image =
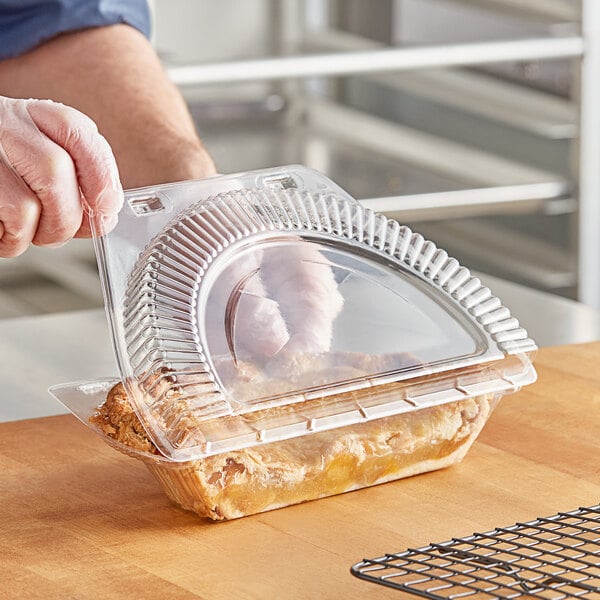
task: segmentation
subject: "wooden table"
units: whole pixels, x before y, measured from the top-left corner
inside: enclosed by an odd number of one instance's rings
[[[143,465],[116,453],[69,415],[0,424],[0,598],[157,599],[215,598],[220,599],[270,598],[352,599],[413,597],[351,577],[349,567],[358,560],[450,538],[597,503],[600,499],[600,343],[544,349],[538,357],[539,382],[518,394],[505,397],[461,466],[228,523],[210,524],[170,504]]]

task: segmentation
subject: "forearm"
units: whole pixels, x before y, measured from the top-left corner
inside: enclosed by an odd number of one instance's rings
[[[111,145],[119,167],[122,182],[125,188],[207,176],[215,173],[213,163],[197,136],[191,117],[179,92],[168,79],[151,45],[138,31],[126,25],[114,25],[62,35],[17,58],[0,62],[0,94],[18,98],[49,98],[77,108],[92,118]]]

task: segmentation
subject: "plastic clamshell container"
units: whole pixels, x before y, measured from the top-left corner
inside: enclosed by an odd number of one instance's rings
[[[130,404],[161,456],[132,452],[147,463],[173,500],[211,518],[229,518],[378,483],[451,464],[460,460],[481,429],[498,398],[536,380],[531,358],[536,346],[492,292],[448,254],[409,229],[362,206],[323,175],[298,165],[128,191],[117,228],[105,236],[99,231],[95,241],[116,357]],[[104,400],[81,390],[106,389],[102,382],[55,387],[52,392],[80,417],[90,399]]]

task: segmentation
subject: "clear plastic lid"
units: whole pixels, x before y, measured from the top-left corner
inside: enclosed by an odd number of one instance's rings
[[[482,283],[435,245],[396,222],[363,207],[323,175],[303,167],[288,167],[129,191],[116,229],[95,239],[110,324],[120,371],[135,409],[156,446],[171,460],[184,460],[330,428],[478,394],[511,391],[536,379],[529,356],[536,346],[512,316]]]

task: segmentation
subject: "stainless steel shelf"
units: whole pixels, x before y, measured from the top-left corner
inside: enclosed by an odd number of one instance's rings
[[[568,183],[555,174],[534,168],[414,130],[332,102],[311,100],[304,107],[305,120],[290,126],[284,115],[271,115],[270,119],[254,106],[247,120],[238,120],[233,124],[219,121],[211,123],[201,116],[201,111],[192,107],[193,113],[198,116],[206,145],[215,157],[219,169],[224,172],[233,172],[287,163],[302,163],[326,173],[355,196],[376,210],[389,213],[405,220],[426,220],[495,214],[523,213],[564,214],[574,211],[575,206]]]
[[[369,209],[385,213],[401,222],[429,221],[433,218],[465,218],[475,216],[507,214],[519,214],[539,212],[545,214],[568,214],[574,212],[577,206],[576,200],[568,195],[568,185],[558,182],[529,184],[449,191],[377,198],[368,198],[361,200]]]
[[[309,127],[344,143],[353,144],[371,152],[375,152],[424,167],[431,171],[458,178],[472,186],[501,186],[534,183],[560,182],[562,178],[553,173],[458,143],[399,124],[344,105],[324,100],[314,100],[307,103],[305,107],[306,117]]]
[[[584,46],[582,38],[578,36],[564,37],[546,37],[503,41],[400,48],[292,56],[169,67],[168,72],[173,82],[180,86],[202,85],[220,83],[230,84],[250,81],[273,80],[326,76],[338,76],[354,74],[412,70],[426,68],[484,64],[522,60],[543,60],[578,57],[583,54]]]
[[[478,219],[471,219],[465,222],[460,221],[439,223],[423,224],[420,229],[422,233],[453,253],[464,263],[476,268],[482,268],[478,265],[484,264],[510,279],[525,282],[536,287],[547,290],[556,290],[571,288],[577,284],[577,277],[575,260],[566,250],[514,230]]]
[[[577,22],[580,18],[580,8],[577,2],[573,2],[569,0],[450,0],[457,3],[494,10],[514,17],[541,19],[551,23],[558,22]]]
[[[452,68],[445,68],[401,73],[369,74],[368,79],[390,89],[406,92],[416,96],[505,124],[550,139],[571,139],[577,134],[577,107],[575,103],[561,97],[504,81],[472,70]],[[357,35],[331,29],[313,32],[307,39],[307,47],[315,50],[344,51],[377,49],[385,47],[382,43]]]

